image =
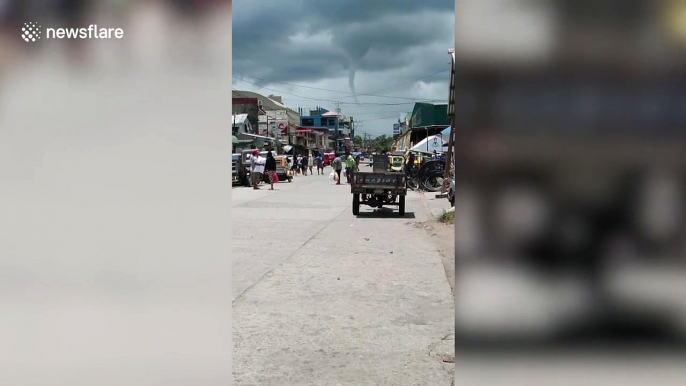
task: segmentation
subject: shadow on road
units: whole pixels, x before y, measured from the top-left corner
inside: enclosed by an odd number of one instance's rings
[[[414,219],[416,217],[414,212],[405,212],[405,216],[399,216],[397,210],[388,209],[382,208],[383,209],[378,209],[371,211],[362,211],[355,217],[362,218],[376,218],[380,219],[393,218]]]

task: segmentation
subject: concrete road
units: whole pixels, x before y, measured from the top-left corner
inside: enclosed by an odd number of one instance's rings
[[[292,183],[277,183],[275,191],[238,188],[232,190],[233,246],[233,368],[235,385],[451,385],[453,364],[443,362],[443,354],[453,353],[454,303],[437,248],[417,224],[428,219],[419,194],[408,195],[406,217],[400,217],[396,211],[379,212],[364,206],[358,218],[352,215],[349,185],[337,186],[327,178],[331,170],[327,168],[324,176],[297,176]]]

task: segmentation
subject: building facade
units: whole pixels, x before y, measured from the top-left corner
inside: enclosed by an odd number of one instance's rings
[[[257,130],[258,126],[260,112],[258,98],[256,98],[245,96],[240,96],[234,93],[232,100],[232,113],[234,116],[243,115],[247,116],[247,119],[250,124],[250,130],[246,133],[254,134],[258,134]]]
[[[404,124],[401,122],[402,131],[400,136],[393,142],[397,150],[407,150],[427,137],[440,134],[444,130],[450,126],[450,120],[447,113],[448,109],[448,104],[416,103],[412,112],[406,115]]]
[[[253,134],[254,132],[253,127],[249,119],[249,114],[237,114],[233,115],[232,122],[232,135],[237,136],[241,134]]]
[[[272,95],[266,96],[250,91],[245,91],[233,90],[234,111],[238,111],[251,114],[250,119],[254,129],[254,133],[266,137],[274,138],[283,144],[296,143],[296,130],[300,123],[300,114],[294,110],[289,108],[282,103],[281,97]],[[240,103],[236,107],[236,102]]]
[[[299,109],[300,117],[300,126],[304,129],[312,129],[324,133],[325,129],[328,136],[325,149],[335,149],[340,152],[353,147],[352,146],[354,135],[354,119],[336,112],[330,111],[321,107],[317,107],[313,109]],[[321,139],[322,143],[326,139]]]

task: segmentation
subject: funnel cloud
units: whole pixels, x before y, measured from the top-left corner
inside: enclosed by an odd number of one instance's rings
[[[354,97],[355,102],[359,102],[358,98],[357,97],[357,92],[355,88],[355,84],[356,64],[353,62],[351,62],[349,71],[348,80],[350,90],[353,94],[353,99]]]
[[[359,0],[303,0],[296,2],[268,2],[264,0],[254,0],[247,2],[235,2],[233,6],[233,85],[235,89],[282,96],[283,102],[291,108],[312,108],[319,105],[332,110],[336,101],[340,101],[343,114],[354,116],[360,124],[365,119],[377,119],[364,125],[364,130],[375,131],[392,125],[399,115],[412,110],[414,102],[409,97],[419,100],[447,100],[448,74],[424,80],[422,87],[417,87],[411,81],[447,68],[450,60],[447,50],[454,46],[454,2],[449,0],[374,2]],[[380,94],[394,98],[359,95],[388,89]],[[379,118],[395,116],[384,121]],[[407,100],[406,105],[396,105]],[[399,83],[408,85],[398,88]],[[377,105],[363,105],[372,102]]]

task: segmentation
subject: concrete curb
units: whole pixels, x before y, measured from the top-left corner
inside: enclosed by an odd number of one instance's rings
[[[438,194],[440,193],[428,192],[420,192],[421,199],[428,216],[434,220],[438,220],[443,212],[450,210],[451,207],[449,202],[446,198],[430,199],[425,195],[430,194]]]

